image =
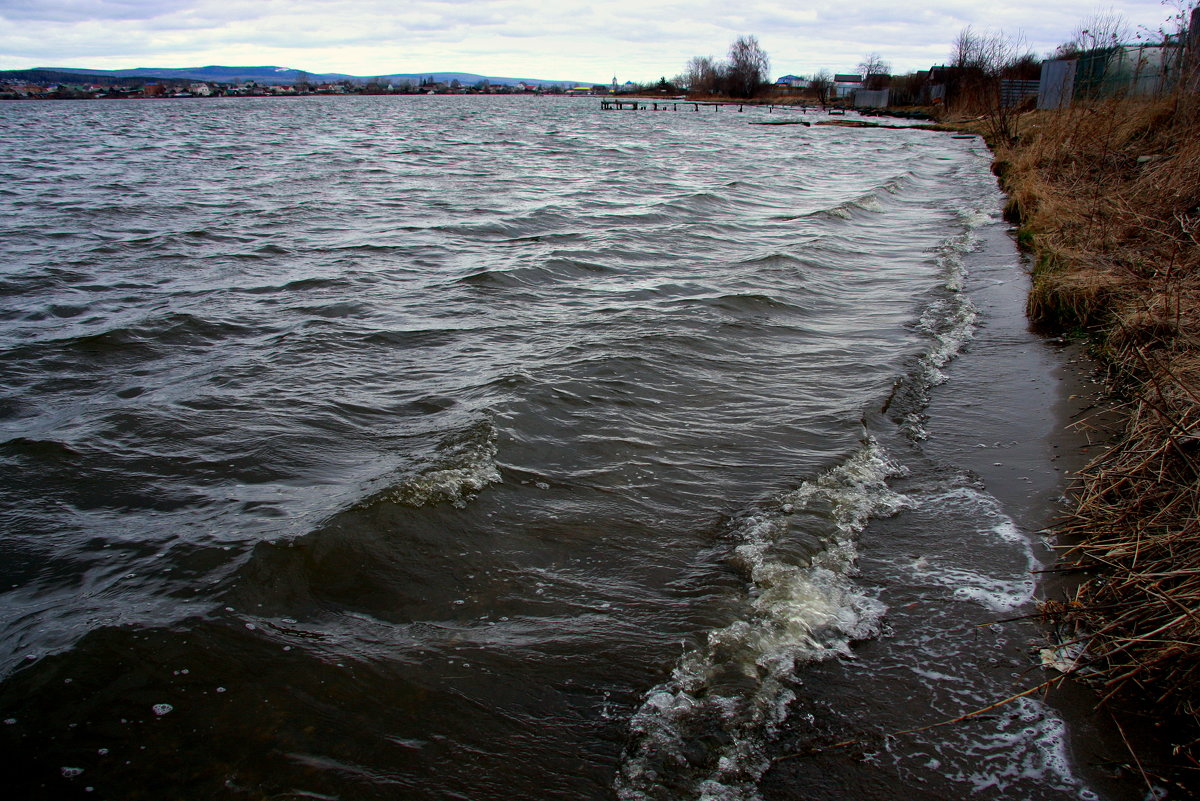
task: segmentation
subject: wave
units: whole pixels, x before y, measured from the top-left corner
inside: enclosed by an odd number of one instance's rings
[[[360,504],[360,508],[370,507],[382,502],[395,503],[413,507],[421,507],[439,503],[448,503],[456,507],[465,507],[469,500],[489,485],[501,481],[497,461],[497,433],[494,423],[489,419],[484,419],[462,430],[448,435],[438,444],[435,454],[428,463]]]
[[[568,241],[578,241],[586,239],[585,234],[578,232],[552,232],[547,233],[518,236],[508,240],[504,240],[504,244],[524,244]]]
[[[967,273],[964,256],[976,248],[979,243],[968,221],[963,220],[968,229],[946,239],[937,250],[936,260],[941,278],[941,294],[930,302],[921,313],[916,328],[927,338],[928,348],[898,381],[884,409],[911,439],[918,441],[926,438],[924,410],[928,403],[930,390],[946,381],[942,368],[962,352],[973,337],[979,310],[962,291]]]
[[[357,301],[342,301],[318,305],[300,306],[295,307],[293,311],[301,312],[305,314],[328,319],[347,318],[358,318],[368,316],[373,308],[370,304]]]
[[[480,222],[443,224],[432,226],[432,230],[476,240],[480,239],[495,242],[510,242],[534,236],[572,232],[578,228],[579,219],[561,210],[557,204],[534,208],[521,214],[500,216]],[[472,216],[481,216],[497,212],[485,209],[475,209]]]
[[[0,453],[6,456],[16,457],[27,460],[43,462],[47,461],[72,463],[78,460],[81,454],[64,442],[56,440],[46,440],[23,437],[17,437],[0,443]]]
[[[906,172],[887,179],[855,197],[835,205],[797,214],[783,215],[775,218],[782,220],[795,220],[809,218],[819,218],[850,219],[863,212],[874,214],[886,213],[886,209],[883,204],[883,200],[886,195],[897,195],[902,193],[905,187],[911,185],[914,177],[913,172]]]
[[[347,283],[345,278],[340,277],[334,278],[310,277],[290,281],[279,285],[268,285],[249,287],[237,290],[249,294],[261,294],[319,289],[336,289],[345,287]]]
[[[524,286],[542,286],[555,283],[572,281],[616,274],[616,269],[601,263],[568,258],[550,258],[536,266],[507,269],[486,269],[475,272],[458,279],[458,283],[479,287],[510,288]]]
[[[854,217],[856,212],[868,212],[877,214],[885,211],[879,195],[874,192],[870,192],[855,199],[824,210],[806,216],[823,216],[844,219],[850,219]]]
[[[709,632],[703,645],[684,654],[666,681],[649,691],[630,722],[630,742],[623,755],[615,787],[621,801],[685,796],[703,799],[757,799],[756,783],[769,765],[764,747],[787,716],[796,665],[850,654],[850,643],[877,635],[885,606],[854,583],[857,556],[856,537],[872,517],[895,514],[907,501],[888,487],[887,479],[900,471],[872,439],[845,462],[777,499],[771,510],[751,515],[738,523],[730,561],[748,582],[744,614],[728,626]]]
[[[207,346],[229,340],[271,333],[269,330],[226,320],[214,320],[188,313],[170,313],[101,331],[38,341],[17,347],[16,351],[25,354],[26,358],[62,354],[72,354],[81,358],[128,359],[152,359],[171,346]]]
[[[758,293],[731,293],[713,297],[685,298],[664,302],[665,306],[688,308],[703,307],[720,311],[736,317],[747,316],[761,317],[765,315],[801,312],[800,307],[788,303],[766,294]]]
[[[734,262],[733,266],[784,274],[790,279],[798,279],[806,281],[810,278],[813,266],[819,269],[819,265],[815,265],[792,253],[777,251],[760,254]]]
[[[698,191],[661,201],[653,206],[655,210],[676,215],[682,214],[693,215],[699,214],[708,215],[732,210],[743,204],[728,193],[705,191]]]

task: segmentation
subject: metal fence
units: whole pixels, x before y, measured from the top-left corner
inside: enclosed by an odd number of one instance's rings
[[[884,108],[889,105],[890,95],[890,89],[871,90],[859,89],[854,94],[854,106],[860,108]]]
[[[1040,82],[1036,80],[1026,80],[1004,79],[1000,81],[1000,103],[1003,108],[1011,108],[1018,105],[1027,98],[1038,95]]]
[[[1037,91],[1039,108],[1064,108],[1076,100],[1126,96],[1154,96],[1169,92],[1176,86],[1185,63],[1186,51],[1180,43],[1160,45],[1139,45],[1099,48],[1080,54],[1077,58],[1044,61]]]

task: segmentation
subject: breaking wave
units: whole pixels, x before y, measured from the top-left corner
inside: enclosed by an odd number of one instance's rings
[[[851,459],[780,498],[771,511],[753,514],[738,523],[730,562],[747,579],[743,618],[708,633],[704,645],[683,655],[666,681],[650,690],[630,722],[631,734],[615,785],[621,800],[685,798],[757,799],[756,781],[770,764],[763,748],[787,716],[796,665],[849,654],[852,642],[877,635],[885,606],[856,584],[856,537],[872,517],[894,514],[906,504],[905,498],[888,488],[887,479],[901,471],[871,439]]]
[[[361,505],[369,506],[382,501],[418,507],[446,502],[461,508],[488,485],[499,482],[501,478],[496,462],[497,450],[497,431],[492,421],[485,419],[463,430],[445,437],[428,463],[397,483],[374,495]]]

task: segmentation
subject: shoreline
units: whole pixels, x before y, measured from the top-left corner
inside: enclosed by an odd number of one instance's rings
[[[1097,710],[1091,689],[1040,664],[1040,652],[1050,644],[1049,629],[1038,619],[1037,607],[1059,577],[1051,571],[1057,558],[1045,530],[1062,510],[1068,483],[1095,447],[1085,431],[1069,425],[1090,412],[1103,396],[1090,362],[1077,344],[1033,330],[1023,312],[1030,281],[1028,263],[1017,250],[1014,228],[997,219],[974,230],[979,244],[964,257],[967,269],[961,294],[978,310],[974,334],[957,356],[940,369],[947,379],[932,387],[921,413],[922,438],[910,443],[903,432],[881,444],[912,460],[913,473],[895,478],[894,490],[919,499],[911,510],[870,522],[859,541],[860,580],[876,588],[889,610],[888,633],[856,644],[856,659],[808,665],[804,674],[805,698],[797,701],[782,750],[762,782],[764,798],[798,799],[797,787],[811,788],[812,798],[831,788],[859,787],[862,798],[891,797],[898,789],[948,798],[968,791],[956,780],[923,773],[946,750],[977,745],[984,765],[989,746],[1004,739],[1004,720],[1020,719],[1033,741],[1009,740],[1009,754],[1026,754],[1026,766],[1044,785],[988,785],[1006,798],[1020,786],[1021,797],[1048,799],[1070,787],[1094,801],[1143,801],[1146,790],[1116,726]],[[900,587],[887,567],[915,558],[956,571],[975,565],[987,576],[1032,575],[1026,600],[1009,611],[968,600],[955,610],[957,589],[946,596],[936,582]],[[947,529],[922,516],[948,488],[989,499],[996,523],[959,518]],[[934,644],[924,657],[941,677],[937,686],[907,685],[905,653],[924,638]],[[987,534],[997,522],[1015,535],[1009,562],[989,545]],[[882,674],[903,688],[891,713],[879,713],[880,699],[893,698],[894,686],[870,688]],[[969,672],[943,657],[970,641],[983,657],[962,655]],[[947,699],[967,696],[974,688],[975,698],[958,706]],[[890,755],[870,764],[875,749]],[[968,572],[959,588],[975,586]],[[895,543],[906,540],[899,563]],[[1047,681],[1055,682],[1048,693],[1039,690]],[[1141,728],[1125,727],[1145,739]]]
[[[1055,112],[1032,112],[1020,118],[1014,142],[996,142],[988,136],[985,119],[959,123],[962,129],[983,136],[993,155],[993,170],[1007,199],[1005,214],[1032,266],[1025,311],[1030,327],[1070,342],[1076,366],[1087,365],[1086,374],[1064,375],[1066,385],[1095,387],[1094,397],[1081,407],[1074,391],[1062,403],[1069,427],[1059,435],[1062,465],[1071,475],[1061,512],[1050,526],[1059,556],[1043,584],[1041,610],[1060,648],[1080,645],[1064,666],[1068,694],[1091,706],[1090,720],[1110,719],[1134,764],[1124,764],[1150,792],[1194,790],[1200,718],[1190,697],[1198,634],[1188,614],[1190,576],[1195,565],[1196,518],[1185,511],[1196,504],[1196,466],[1185,446],[1193,438],[1198,402],[1189,367],[1197,361],[1193,270],[1198,262],[1188,209],[1197,185],[1194,142],[1198,116],[1196,99],[1182,96],[1161,101],[1116,100]],[[1085,444],[1066,468],[1070,441],[1080,437]],[[1143,455],[1149,451],[1160,455],[1154,466]]]
[[[1016,253],[1016,228],[1001,223],[980,231],[983,259],[975,258],[964,290],[980,310],[976,334],[963,354],[944,369],[949,379],[933,391],[928,408],[926,453],[975,473],[1033,541],[1043,572],[1036,577],[1035,604],[1062,590],[1064,578],[1056,572],[1057,557],[1049,529],[1067,508],[1068,496],[1076,475],[1102,445],[1103,434],[1078,424],[1096,414],[1103,415],[1108,393],[1097,377],[1100,367],[1077,342],[1034,330],[1023,311],[1031,283],[1028,260]],[[1042,697],[1057,710],[1070,727],[1066,738],[1074,765],[1090,787],[1108,801],[1141,800],[1146,790],[1121,733],[1097,706],[1094,690],[1064,674]],[[1051,644],[1050,631],[1039,624],[1044,640],[1030,643],[1030,670],[1014,685],[1016,689],[1056,678],[1055,670],[1035,666],[1039,650]],[[1152,727],[1126,722],[1127,729],[1140,733],[1139,744],[1145,745]],[[1139,748],[1134,760],[1158,762],[1153,748]]]

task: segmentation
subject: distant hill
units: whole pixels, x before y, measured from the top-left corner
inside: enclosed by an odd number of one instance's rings
[[[375,80],[397,84],[408,82],[417,84],[424,79],[447,83],[457,80],[464,85],[471,86],[484,80],[497,85],[512,85],[519,83],[536,86],[558,86],[593,85],[593,81],[578,81],[499,77],[459,72],[432,72],[358,76],[336,73],[309,73],[297,69],[272,66],[250,66],[234,67],[213,65],[204,67],[182,68],[141,68],[118,70],[105,70],[51,67],[22,70],[0,71],[0,79],[68,81],[86,79],[101,83],[130,78],[237,83],[252,81],[262,84],[287,85],[306,80],[311,83],[339,82],[345,80],[364,82]]]

